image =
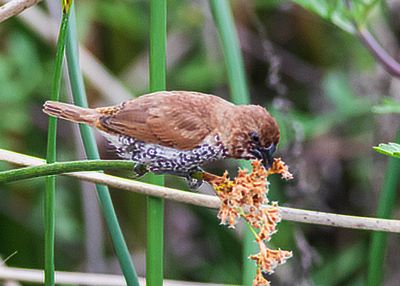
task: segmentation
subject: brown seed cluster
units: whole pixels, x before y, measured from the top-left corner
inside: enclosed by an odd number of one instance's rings
[[[270,168],[265,172],[267,172],[267,176],[271,174],[280,174],[282,178],[286,180],[290,180],[293,179],[293,175],[289,172],[288,167],[281,159],[282,158],[275,158],[271,168]]]
[[[281,219],[278,207],[276,202],[269,203],[267,196],[268,190],[268,186],[267,177],[272,174],[281,174],[282,178],[287,179],[292,179],[293,177],[289,171],[287,166],[280,158],[275,160],[269,171],[264,168],[259,160],[252,161],[252,172],[247,173],[247,170],[239,170],[238,174],[233,181],[228,178],[227,172],[221,177],[213,176],[205,174],[204,179],[211,183],[221,201],[221,204],[218,216],[222,224],[226,224],[230,227],[234,227],[240,217],[244,219],[251,229],[259,246],[259,253],[248,257],[257,263],[257,273],[252,286],[256,286],[271,285],[267,279],[267,274],[271,274],[278,265],[282,264],[293,255],[291,251],[277,250],[270,249],[266,246],[265,242],[270,240],[271,236],[276,232],[276,225]]]

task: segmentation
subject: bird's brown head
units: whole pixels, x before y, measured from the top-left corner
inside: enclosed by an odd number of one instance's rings
[[[272,165],[273,159],[273,154],[275,151],[280,139],[280,133],[278,125],[275,119],[269,114],[265,108],[255,105],[243,105],[241,106],[236,106],[234,110],[234,114],[231,115],[233,120],[230,120],[231,124],[230,129],[231,133],[229,137],[229,152],[231,157],[246,159],[258,159],[262,160],[264,166],[268,168]]]

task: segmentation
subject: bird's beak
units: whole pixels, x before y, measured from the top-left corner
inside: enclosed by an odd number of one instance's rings
[[[265,169],[269,170],[268,169],[273,166],[272,165],[274,161],[273,154],[274,154],[276,150],[276,146],[273,142],[268,148],[263,148],[262,152],[263,156],[263,160],[262,161],[265,168]]]
[[[273,155],[276,150],[276,146],[273,142],[268,148],[262,147],[256,147],[252,152],[254,156],[262,161],[264,167],[268,170],[272,165],[274,161]]]

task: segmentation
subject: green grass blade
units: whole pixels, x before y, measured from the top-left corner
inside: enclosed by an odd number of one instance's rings
[[[164,200],[159,198],[149,196],[147,199],[147,237],[146,260],[146,285],[153,286],[159,286],[163,285],[163,257],[164,249],[163,251],[164,243],[163,245],[164,229]],[[155,183],[152,179],[150,183]]]
[[[163,285],[163,271],[164,245],[163,241],[164,237],[164,200],[159,198],[147,197],[147,237],[146,260],[146,281],[148,286],[158,286]],[[150,3],[150,88],[152,92],[166,89],[166,48],[167,26],[167,0],[151,0]],[[164,178],[161,176],[150,175],[150,182],[159,185],[164,185]]]
[[[217,27],[223,50],[225,62],[230,88],[232,101],[236,104],[246,104],[250,103],[250,97],[248,92],[248,88],[245,76],[245,71],[239,43],[230,6],[228,0],[210,0],[210,4],[212,11],[213,17]],[[254,240],[254,236],[250,231],[246,231],[243,243],[243,285],[252,285],[256,269],[255,263],[247,258],[251,255],[255,253],[256,246]],[[249,169],[251,166],[244,162],[240,165]]]
[[[214,20],[216,24],[221,42],[223,50],[225,62],[229,83],[232,101],[236,104],[250,104],[250,97],[248,92],[248,88],[245,75],[245,71],[238,38],[235,27],[231,9],[227,0],[210,0],[210,4],[212,11]]]
[[[398,188],[400,177],[400,160],[396,158],[390,158],[387,167],[384,178],[383,187],[378,201],[377,218],[390,218],[393,211],[396,200],[396,192]],[[375,286],[382,285],[384,270],[384,257],[387,241],[387,234],[382,232],[372,232],[369,254],[369,259],[367,283],[368,286]],[[400,144],[400,132],[398,132],[397,140]]]
[[[48,286],[54,285],[54,270],[55,272],[54,255],[55,227],[55,207],[56,185],[56,177],[52,176],[46,177],[45,190],[45,202],[44,206],[45,210],[45,285]],[[65,43],[68,25],[69,13],[63,13],[59,31],[56,51],[55,68],[52,84],[51,100],[58,101],[59,97],[61,82],[63,56],[64,58]],[[46,163],[52,163],[56,161],[56,142],[57,122],[57,118],[50,117],[48,127],[47,156]]]
[[[400,144],[394,143],[389,142],[388,144],[384,143],[379,144],[379,146],[374,146],[373,149],[378,152],[382,154],[390,156],[396,158],[400,158]]]
[[[127,284],[129,286],[139,286],[137,275],[121,230],[116,215],[108,188],[103,185],[96,185],[100,204],[113,244],[114,248]],[[77,49],[78,45],[77,42],[75,16],[73,9],[72,8],[71,17],[71,24],[69,28],[68,39],[66,47],[68,70],[71,82],[71,87],[75,104],[84,107],[88,107],[81,71],[79,65],[78,51]],[[86,153],[88,158],[94,160],[99,159],[99,155],[95,139],[90,127],[84,125],[80,125],[80,130]]]

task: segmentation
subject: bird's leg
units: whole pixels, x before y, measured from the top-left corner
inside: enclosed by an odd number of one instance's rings
[[[201,173],[203,173],[203,170],[199,167],[195,167],[193,168],[188,171],[168,170],[161,170],[153,168],[150,165],[150,171],[156,174],[167,174],[176,176],[184,178],[186,181],[190,190],[196,190],[202,185],[203,181],[201,177]]]
[[[203,183],[204,182],[202,178],[203,169],[199,167],[195,167],[187,173],[185,178],[190,189],[191,190],[195,191],[200,188],[200,187]]]
[[[188,175],[185,179],[190,190],[192,191],[196,191],[200,188],[204,181],[202,180],[193,178],[189,176]]]
[[[144,175],[148,172],[147,166],[145,164],[137,163],[134,167],[133,171],[134,171],[135,174],[138,178],[143,176]]]
[[[185,172],[170,170],[162,170],[154,169],[150,167],[150,171],[155,174],[160,175],[172,175],[180,177],[187,177],[187,173]]]

